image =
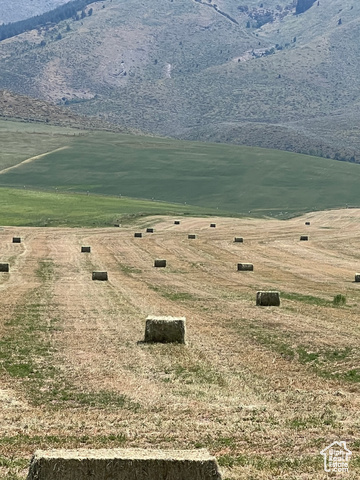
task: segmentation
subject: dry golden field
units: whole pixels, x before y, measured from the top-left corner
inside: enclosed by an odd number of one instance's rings
[[[103,229],[69,229],[4,227],[0,232],[1,262],[10,262],[10,273],[0,273],[1,305],[0,330],[0,479],[24,479],[31,455],[36,448],[128,447],[192,449],[204,447],[217,457],[225,479],[331,479],[324,471],[320,451],[335,440],[344,441],[353,453],[348,473],[337,476],[357,480],[360,475],[360,420],[359,416],[360,346],[360,283],[354,283],[355,272],[360,272],[360,211],[349,209],[316,213],[286,221],[224,218],[181,218],[181,225],[174,225],[174,218],[162,217],[142,219],[134,226]],[[155,314],[185,316],[187,320],[187,345],[142,343],[146,316]],[[255,298],[257,290],[280,290],[281,307],[256,307]],[[91,281],[92,270],[107,270],[109,282]],[[254,263],[254,272],[237,272],[239,262]],[[145,226],[154,226],[156,232],[134,239],[134,231],[145,231]],[[154,258],[167,259],[167,268],[153,268]],[[346,305],[334,305],[333,298],[340,293],[346,297]],[[82,245],[91,245],[91,253],[79,253]],[[21,236],[22,244],[12,244],[12,236]],[[299,242],[301,234],[309,234],[309,242]],[[234,243],[234,236],[242,236],[245,243]],[[197,233],[196,240],[188,240],[187,233]]]

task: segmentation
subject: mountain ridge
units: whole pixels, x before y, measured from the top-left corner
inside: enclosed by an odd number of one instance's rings
[[[79,21],[69,20],[54,26],[26,33],[0,43],[0,87],[69,107],[76,113],[100,117],[107,122],[121,124],[155,134],[183,138],[241,143],[279,148],[358,162],[360,157],[360,143],[356,126],[358,122],[357,92],[360,85],[356,58],[359,52],[357,36],[360,25],[360,7],[349,0],[314,3],[306,12],[295,15],[296,3],[288,0],[257,2],[250,0],[243,6],[232,0],[220,0],[211,6],[192,0],[179,3],[160,0],[155,4],[144,4],[139,0],[114,0],[92,3],[93,14]]]

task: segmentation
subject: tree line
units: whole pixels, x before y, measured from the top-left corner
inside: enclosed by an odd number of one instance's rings
[[[83,12],[86,6],[94,2],[94,0],[73,0],[50,11],[27,19],[3,25],[0,26],[0,41],[43,26],[47,24],[56,24],[62,21],[71,18],[77,19],[81,18],[78,14],[79,10]]]

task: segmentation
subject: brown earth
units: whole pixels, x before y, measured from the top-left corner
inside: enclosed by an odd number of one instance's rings
[[[360,474],[359,451],[359,358],[360,335],[359,322],[360,285],[354,282],[355,271],[360,271],[360,209],[312,213],[289,221],[220,218],[212,219],[185,218],[178,227],[171,218],[154,219],[155,232],[136,239],[132,234],[145,226],[144,219],[136,226],[97,230],[5,227],[0,233],[2,249],[0,261],[11,261],[10,274],[0,274],[1,308],[0,335],[20,344],[9,353],[8,342],[0,342],[1,379],[0,398],[0,458],[24,459],[23,465],[0,463],[0,475],[16,474],[25,479],[26,462],[35,448],[123,446],[149,448],[207,448],[220,459],[225,479],[327,479],[319,451],[335,440],[347,441],[353,456],[346,478],[355,479]],[[159,314],[187,317],[187,345],[149,345],[143,343],[146,316]],[[15,363],[29,337],[23,337],[28,330],[34,345],[46,345],[46,352],[34,350],[27,354],[37,368],[20,379],[6,363],[6,355]],[[256,290],[282,291],[281,307],[255,307]],[[108,270],[109,282],[91,281],[92,270]],[[241,262],[254,263],[254,272],[238,272],[235,265]],[[346,306],[335,307],[331,302],[336,294],[346,295]],[[155,258],[167,259],[167,268],[159,269],[152,266]],[[55,388],[76,392],[75,396],[59,397]],[[80,245],[91,245],[91,254],[80,253]],[[124,399],[124,406],[114,406],[115,395]],[[12,236],[22,236],[22,244],[11,244]],[[309,242],[299,242],[301,234],[309,234]],[[233,242],[235,236],[244,236],[244,244]],[[55,369],[55,377],[51,377],[47,369],[51,364]],[[197,240],[188,240],[187,233],[197,233]],[[26,330],[31,318],[35,318],[35,326]],[[216,228],[209,227],[211,221],[216,222]]]

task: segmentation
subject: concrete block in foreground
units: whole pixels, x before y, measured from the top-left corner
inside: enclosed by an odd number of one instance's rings
[[[37,450],[31,461],[27,480],[157,480],[221,480],[221,476],[216,459],[205,450],[167,450],[123,449],[79,449],[67,450],[63,449],[45,450]]]
[[[256,295],[256,305],[261,306],[280,306],[280,293],[276,291],[258,291]]]
[[[148,316],[146,320],[145,333],[145,342],[174,343],[180,343],[185,344],[186,326],[186,317],[158,316]]]

